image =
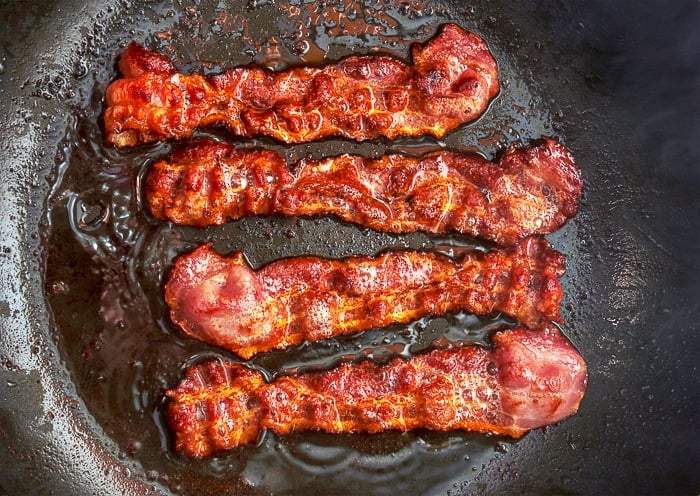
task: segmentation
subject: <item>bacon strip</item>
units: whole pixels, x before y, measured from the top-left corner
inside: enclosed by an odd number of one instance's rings
[[[398,323],[407,323],[427,315],[437,315],[461,310],[484,315],[502,312],[535,329],[550,321],[560,321],[561,286],[558,279],[564,272],[563,256],[550,248],[546,239],[528,238],[507,249],[468,253],[457,260],[430,252],[408,251],[393,251],[374,257],[356,257],[343,260],[303,257],[280,260],[254,271],[246,264],[240,252],[228,257],[219,256],[208,243],[177,259],[165,287],[165,300],[169,307],[172,321],[191,337],[219,346],[247,358],[259,352],[288,347],[306,340],[313,341]]]
[[[552,233],[577,213],[582,184],[579,170],[567,149],[553,140],[545,139],[538,147],[526,148],[511,147],[496,164],[477,155],[443,151],[417,158],[396,154],[373,159],[350,155],[318,160],[302,159],[291,171],[282,155],[269,150],[239,149],[230,144],[206,141],[187,146],[167,159],[154,164],[146,179],[146,198],[154,217],[183,225],[202,226],[216,225],[245,216],[279,214],[290,216],[334,215],[346,221],[380,231],[403,233],[421,230],[436,233],[457,232],[507,245],[529,235]]]
[[[296,377],[282,376],[267,384],[260,373],[230,361],[209,361],[188,368],[182,381],[166,394],[171,400],[167,407],[167,419],[175,438],[175,448],[191,458],[199,458],[256,441],[265,429],[280,435],[303,431],[316,430],[332,433],[376,433],[389,430],[406,431],[421,428],[442,431],[462,429],[519,438],[529,430],[553,424],[575,413],[586,389],[587,373],[583,359],[567,340],[553,328],[538,332],[518,328],[495,333],[493,350],[475,346],[434,350],[405,360],[398,358],[383,366],[371,362],[347,363],[326,371],[304,373]]]
[[[415,44],[412,48],[413,65],[409,65],[390,57],[377,55],[353,56],[323,67],[297,67],[277,72],[254,66],[236,67],[218,75],[208,76],[179,74],[169,58],[132,43],[120,59],[119,68],[123,77],[110,84],[106,96],[105,128],[107,141],[119,147],[172,138],[189,138],[195,128],[214,124],[223,125],[238,136],[266,135],[286,143],[309,142],[328,137],[337,136],[360,140],[429,134],[438,137],[482,114],[499,89],[496,63],[483,40],[453,24],[446,24],[427,44]]]

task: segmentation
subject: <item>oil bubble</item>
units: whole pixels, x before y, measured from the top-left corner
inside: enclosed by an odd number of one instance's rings
[[[302,40],[295,43],[292,48],[292,53],[297,56],[302,56],[309,52],[310,46],[309,42],[306,40]]]

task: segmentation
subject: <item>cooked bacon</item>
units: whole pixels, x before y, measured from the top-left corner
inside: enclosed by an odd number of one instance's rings
[[[232,145],[208,140],[184,147],[167,159],[154,164],[146,179],[146,198],[153,216],[182,225],[203,226],[216,225],[245,216],[279,214],[290,216],[334,215],[344,220],[380,231],[403,233],[421,230],[436,233],[457,232],[494,241],[505,245],[532,234],[548,234],[559,228],[576,213],[582,185],[579,170],[567,149],[553,140],[545,139],[539,146],[528,148],[510,147],[498,162],[491,162],[478,155],[441,151],[418,158],[394,154],[375,159],[349,155],[319,160],[303,159],[291,169],[280,154],[269,150],[238,149]]]
[[[107,141],[119,147],[172,138],[189,138],[195,128],[216,124],[225,126],[236,135],[248,137],[259,135],[269,136],[286,143],[300,143],[336,136],[359,140],[428,134],[439,137],[482,114],[499,89],[496,63],[483,40],[453,24],[447,24],[427,44],[415,44],[412,48],[412,65],[381,55],[353,56],[322,67],[296,67],[277,72],[254,66],[237,67],[218,75],[207,76],[179,74],[169,58],[131,43],[120,59],[119,66],[123,78],[113,82],[106,92],[107,107],[104,118]]]
[[[493,350],[477,346],[434,350],[405,360],[398,358],[383,366],[370,362],[346,363],[332,369],[293,376],[283,376],[266,383],[261,373],[231,361],[217,360],[197,364],[187,369],[181,382],[166,394],[171,400],[167,407],[167,419],[174,436],[176,449],[191,458],[203,457],[256,441],[265,429],[280,435],[311,430],[333,433],[376,433],[389,430],[406,431],[421,428],[439,431],[462,430],[496,434],[518,438],[528,431],[558,422],[575,413],[586,389],[587,373],[584,360],[565,338],[554,328],[538,331],[517,328],[495,333]]]
[[[208,243],[177,259],[165,288],[165,300],[170,308],[171,319],[189,336],[221,347],[247,358],[259,352],[288,347],[306,340],[313,341],[385,326],[395,323],[407,323],[424,316],[463,311],[485,315],[501,312],[534,329],[551,321],[560,321],[561,286],[558,279],[564,272],[563,256],[550,248],[549,243],[542,238],[528,238],[507,249],[468,253],[457,259],[429,252],[413,251],[392,251],[373,257],[358,257],[334,260],[307,256],[280,260],[254,271],[246,264],[240,252],[228,257],[220,256]]]

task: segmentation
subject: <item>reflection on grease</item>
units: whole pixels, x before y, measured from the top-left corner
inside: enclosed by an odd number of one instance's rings
[[[113,59],[133,37],[172,56],[180,69],[214,72],[253,61],[275,68],[302,63],[318,63],[350,54],[379,50],[406,59],[411,42],[427,40],[441,23],[454,20],[446,8],[433,2],[393,2],[388,0],[298,1],[227,1],[215,2],[180,1],[174,6],[147,6],[101,33],[93,71],[80,64],[76,69],[76,105],[80,110],[65,135],[48,204],[51,233],[47,241],[47,286],[62,289],[47,295],[57,326],[58,341],[79,393],[90,411],[111,438],[154,479],[180,493],[202,493],[213,490],[257,494],[311,490],[357,494],[444,493],[454,485],[469,483],[496,454],[498,439],[461,433],[391,433],[374,436],[339,436],[308,434],[281,439],[266,434],[258,445],[200,462],[190,462],[173,454],[161,414],[164,390],[177,382],[183,365],[221,351],[184,338],[169,322],[161,293],[163,280],[175,255],[211,239],[222,253],[241,249],[254,267],[282,257],[308,253],[335,257],[373,253],[390,248],[426,248],[454,253],[474,245],[461,237],[433,237],[422,234],[398,236],[364,230],[329,219],[250,218],[222,226],[204,229],[182,228],[154,221],[143,208],[140,179],[151,161],[172,149],[169,143],[118,151],[104,146],[100,126],[105,85],[116,76]],[[484,117],[440,141],[425,139],[357,144],[338,140],[288,147],[266,140],[247,140],[246,145],[265,146],[281,152],[292,163],[305,156],[323,156],[350,152],[377,155],[393,149],[415,153],[446,147],[479,152],[491,157],[510,143],[552,134],[552,115],[536,86],[523,82],[524,69],[505,56],[499,60],[503,90]],[[251,362],[269,376],[331,366],[339,361],[364,358],[382,361],[432,346],[467,341],[481,342],[493,326],[510,324],[499,319],[483,321],[461,314],[325,342],[259,357]],[[199,135],[230,139],[225,133],[210,129]]]

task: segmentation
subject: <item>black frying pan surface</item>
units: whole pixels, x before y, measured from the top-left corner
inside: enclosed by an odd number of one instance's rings
[[[700,391],[698,384],[700,269],[698,222],[700,212],[699,117],[700,5],[693,1],[663,2],[491,2],[271,1],[241,2],[58,2],[45,6],[27,2],[0,4],[1,237],[0,435],[3,466],[0,487],[7,494],[498,494],[698,494],[700,490]],[[327,219],[254,218],[207,230],[177,228],[156,222],[142,211],[140,180],[150,161],[173,148],[167,142],[119,152],[103,145],[100,124],[105,87],[116,75],[115,60],[131,39],[170,54],[182,70],[216,71],[252,61],[276,68],[380,50],[405,59],[410,42],[428,40],[440,23],[453,21],[485,37],[499,62],[503,90],[484,117],[439,141],[426,139],[358,144],[339,140],[289,147],[266,140],[233,141],[274,148],[292,159],[351,151],[370,155],[392,150],[416,153],[446,146],[495,156],[511,142],[526,143],[543,135],[557,135],[573,152],[583,171],[585,188],[580,215],[549,240],[567,256],[565,331],[589,363],[589,387],[578,415],[516,442],[472,434],[419,432],[370,436],[337,436],[309,433],[280,438],[266,434],[257,446],[245,447],[210,460],[191,462],[173,453],[161,417],[163,389],[175,384],[185,364],[226,353],[186,339],[168,322],[160,290],[173,256],[211,238],[222,252],[241,248],[254,265],[304,252],[337,257],[398,247],[452,250],[473,244],[461,237],[385,236]],[[457,315],[270,354],[253,362],[274,374],[330,366],[343,359],[378,359],[430,347],[435,340],[481,340],[492,323]],[[202,134],[230,140],[225,132],[208,130]]]

